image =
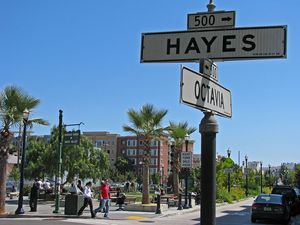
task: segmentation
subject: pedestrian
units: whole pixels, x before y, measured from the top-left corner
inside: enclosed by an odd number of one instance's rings
[[[110,195],[109,190],[108,179],[104,179],[102,183],[101,181],[100,192],[101,200],[100,207],[99,207],[95,210],[95,214],[100,211],[104,208],[105,208],[105,212],[104,216],[105,218],[109,218],[108,214],[109,214]]]
[[[35,180],[31,188],[30,197],[29,205],[30,207],[30,212],[36,212],[37,210],[37,202],[39,194],[40,184],[38,179],[35,179]]]
[[[99,193],[99,206],[95,209],[94,213],[95,211],[95,215],[97,212],[101,212],[102,209],[104,213],[105,211],[105,207],[103,207],[103,203],[101,195],[101,186],[104,185],[104,184],[105,183],[103,179],[100,184]]]
[[[84,192],[84,188],[83,188],[81,180],[78,180],[77,183],[77,188],[81,191],[82,195]]]
[[[86,183],[83,194],[84,194],[84,204],[80,209],[78,213],[78,216],[82,215],[84,209],[89,205],[91,214],[91,217],[94,218],[95,216],[94,210],[93,209],[92,196],[92,192],[91,188],[92,186],[92,182],[90,181]]]

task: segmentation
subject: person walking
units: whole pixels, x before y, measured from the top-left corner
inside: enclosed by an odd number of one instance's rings
[[[95,214],[93,209],[92,196],[92,190],[91,192],[92,182],[90,181],[88,182],[87,182],[85,187],[84,190],[83,194],[84,196],[84,204],[80,209],[78,213],[78,216],[82,215],[84,209],[89,205],[91,214],[92,219],[93,218],[95,218]]]
[[[82,193],[83,195],[84,191],[84,187],[83,189],[81,180],[78,180],[77,183],[77,187]]]
[[[30,207],[30,212],[36,212],[37,210],[37,202],[39,194],[40,184],[38,179],[35,179],[35,180],[31,188],[30,197],[29,205]]]
[[[101,183],[100,190],[101,202],[99,207],[95,210],[95,214],[100,211],[104,208],[105,210],[104,218],[109,218],[108,213],[109,215],[109,211],[110,197],[109,190],[108,179],[104,179]]]

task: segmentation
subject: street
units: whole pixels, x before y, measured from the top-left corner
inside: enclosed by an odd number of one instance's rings
[[[83,218],[69,218],[57,217],[41,218],[37,217],[27,218],[0,218],[0,225],[37,225],[41,224],[46,225],[68,225],[85,224],[94,225],[98,224],[109,225],[129,225],[142,224],[183,225],[200,225],[200,212],[196,211],[196,212],[187,213],[179,212],[181,214],[173,215],[163,215],[154,217],[152,216],[139,216],[137,215],[133,216],[129,216],[125,219],[116,218],[112,216],[111,219],[105,219],[101,216],[97,216],[97,219]],[[250,207],[253,201],[253,198],[248,199],[234,204],[225,204],[217,207],[216,214],[217,220],[217,225],[248,225],[252,224],[250,220]],[[274,222],[268,221],[259,221],[255,224],[263,225],[268,224],[278,225],[279,224]],[[289,225],[294,225],[299,224],[294,222],[294,219],[292,219]]]

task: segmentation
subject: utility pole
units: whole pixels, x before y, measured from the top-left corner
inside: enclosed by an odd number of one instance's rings
[[[218,132],[218,125],[216,120],[212,112],[205,112],[204,117],[201,121],[200,125],[201,141],[201,177],[205,177],[205,182],[201,182],[201,205],[206,207],[201,207],[201,225],[215,225],[216,223],[215,214],[216,216],[216,135]]]
[[[58,162],[56,174],[55,181],[55,211],[54,209],[53,213],[59,213],[60,199],[60,189],[61,179],[60,177],[61,173],[61,169],[62,157],[61,159],[62,151],[62,137],[63,119],[63,111],[61,110],[59,110],[59,127],[58,148],[57,152]]]

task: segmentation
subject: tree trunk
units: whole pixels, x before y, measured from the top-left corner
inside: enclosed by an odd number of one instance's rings
[[[175,150],[175,154],[173,166],[173,185],[174,195],[178,196],[179,194],[179,178],[180,166],[181,168],[180,163],[180,152],[177,147]]]
[[[6,184],[7,166],[7,158],[8,158],[6,154],[3,154],[2,150],[1,149],[0,156],[0,215],[2,215],[6,213],[5,207],[6,189]]]
[[[174,195],[176,195],[176,197],[179,193],[179,175],[177,170],[176,172],[176,168],[173,173],[173,185]]]
[[[142,204],[148,204],[150,203],[149,194],[149,165],[147,161],[144,165],[143,163],[143,189]]]

